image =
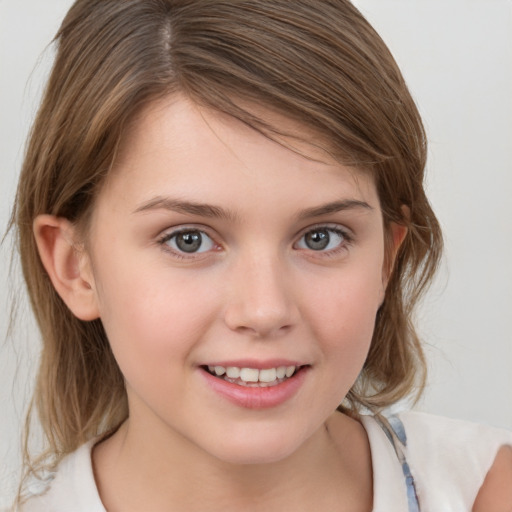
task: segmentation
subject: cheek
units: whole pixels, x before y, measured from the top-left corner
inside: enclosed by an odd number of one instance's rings
[[[140,260],[138,265],[132,266],[125,263],[106,269],[102,267],[102,275],[98,277],[98,298],[101,318],[114,353],[122,369],[144,360],[149,360],[169,364],[179,357],[184,358],[204,332],[215,314],[215,307],[218,303],[209,291],[205,289],[200,278],[190,279],[188,275],[170,270],[162,272],[161,268],[157,271],[155,265],[141,265]]]
[[[321,339],[332,357],[345,361],[347,359],[363,363],[370,345],[374,329],[376,315],[382,301],[384,288],[382,281],[381,265],[366,266],[362,261],[358,266],[340,270],[337,276],[330,279],[321,286],[317,286],[312,290],[315,297],[311,302],[312,306],[309,315],[317,338]]]

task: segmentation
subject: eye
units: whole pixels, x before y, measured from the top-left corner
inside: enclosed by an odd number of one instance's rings
[[[177,252],[185,253],[189,254],[194,253],[201,253],[209,251],[213,249],[215,245],[212,239],[205,232],[195,229],[186,229],[171,233],[163,237],[160,243],[168,245],[172,249]]]
[[[307,249],[315,251],[330,251],[341,247],[348,239],[347,235],[342,231],[338,229],[325,227],[311,229],[301,237],[296,245],[297,248],[302,249]]]

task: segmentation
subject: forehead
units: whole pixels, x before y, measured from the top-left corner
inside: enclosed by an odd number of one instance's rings
[[[257,190],[268,198],[280,191],[283,201],[294,199],[307,202],[337,200],[339,193],[375,200],[375,187],[369,173],[342,164],[329,153],[323,140],[307,127],[273,111],[252,106],[253,112],[274,130],[269,137],[228,115],[202,107],[179,95],[173,95],[150,105],[133,120],[122,142],[114,168],[104,189],[117,189],[116,195],[122,188],[124,197],[138,197],[142,195],[162,193],[202,195],[206,201],[210,195],[212,199],[231,201],[237,194],[251,196]]]

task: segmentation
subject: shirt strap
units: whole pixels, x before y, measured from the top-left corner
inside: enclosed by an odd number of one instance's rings
[[[407,439],[404,426],[402,422],[398,416],[394,415],[387,418],[381,415],[375,415],[375,419],[386,435],[393,447],[402,468],[406,486],[409,512],[421,512],[419,501],[413,476],[412,476],[409,465],[406,459],[405,453],[407,445]]]

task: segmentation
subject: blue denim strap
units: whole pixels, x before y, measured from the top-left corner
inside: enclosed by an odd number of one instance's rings
[[[400,463],[405,480],[408,500],[408,506],[409,512],[420,512],[420,508],[419,501],[416,490],[415,483],[405,456],[404,451],[407,445],[407,439],[404,426],[401,420],[396,416],[392,416],[386,419],[377,415],[374,417],[386,435],[393,447]]]

